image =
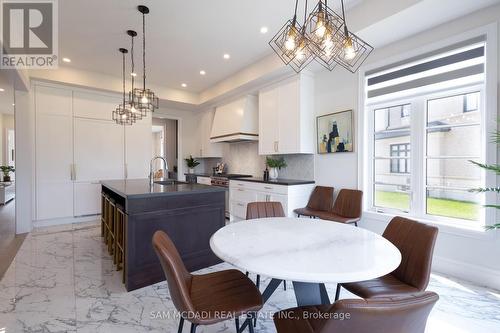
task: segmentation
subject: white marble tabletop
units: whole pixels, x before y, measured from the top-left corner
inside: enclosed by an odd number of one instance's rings
[[[230,224],[216,232],[210,240],[211,249],[221,259],[241,269],[272,278],[291,281],[315,283],[341,283],[363,281],[382,276],[391,272],[399,266],[401,259],[401,255],[398,249],[391,243],[379,235],[367,230],[349,225],[316,219],[282,218],[269,218],[244,221]]]

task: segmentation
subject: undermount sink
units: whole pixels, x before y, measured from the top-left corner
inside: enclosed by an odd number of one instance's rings
[[[189,183],[185,182],[174,180],[161,180],[157,181],[154,181],[155,184],[164,185],[176,185],[183,184],[187,184]]]

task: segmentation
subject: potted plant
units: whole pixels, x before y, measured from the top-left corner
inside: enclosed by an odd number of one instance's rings
[[[10,172],[15,172],[15,170],[13,166],[0,166],[0,169],[3,173],[4,174],[3,179],[4,182],[10,182],[11,180],[10,176]]]
[[[500,175],[500,165],[496,164],[489,165],[480,163],[470,160],[470,162],[488,171],[495,172],[497,176]],[[486,187],[484,188],[477,188],[469,190],[471,192],[481,193],[490,192],[494,192],[500,195],[500,187]],[[500,143],[500,131],[493,134],[493,140],[498,146]],[[485,227],[488,230],[500,229],[500,223],[489,225]],[[492,204],[488,204],[483,207],[489,208],[500,209],[500,205]]]
[[[283,157],[276,159],[270,158],[272,157],[267,157],[266,159],[266,163],[270,170],[269,171],[269,178],[274,180],[278,178],[279,174],[278,170],[287,166],[286,162],[285,162]]]
[[[189,171],[187,171],[191,174],[194,173],[194,168],[200,164],[200,162],[196,160],[190,154],[190,157],[185,159],[187,166],[189,169]]]

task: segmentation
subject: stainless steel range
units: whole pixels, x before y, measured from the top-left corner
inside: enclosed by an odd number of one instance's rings
[[[214,186],[222,187],[226,189],[225,198],[225,215],[226,219],[230,219],[229,208],[229,183],[230,179],[252,177],[251,175],[237,174],[218,174],[211,176],[211,185]]]

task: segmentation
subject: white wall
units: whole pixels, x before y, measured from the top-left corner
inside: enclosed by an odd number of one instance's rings
[[[487,285],[500,289],[500,261],[498,257],[500,250],[500,232],[486,232],[469,233],[441,228],[435,251],[434,270],[463,278],[480,284]],[[494,6],[440,26],[375,51],[368,60],[367,64],[373,63],[414,50],[467,31],[500,21],[500,6]],[[316,93],[316,115],[320,115],[347,109],[354,109],[356,124],[363,115],[358,104],[358,75],[354,75],[344,70],[337,69],[331,73],[327,72],[318,73],[315,80]],[[358,164],[359,142],[355,142],[356,153],[348,153],[324,155],[315,155],[315,176],[318,184],[333,186],[338,189],[343,187],[354,188],[358,187],[358,168],[363,168],[363,164]],[[384,230],[390,217],[385,215],[378,218],[364,218],[360,226],[379,232]]]

